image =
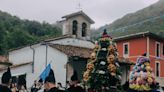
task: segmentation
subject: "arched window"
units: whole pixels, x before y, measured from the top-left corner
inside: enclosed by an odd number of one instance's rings
[[[85,37],[86,36],[87,28],[87,24],[86,23],[82,23],[82,37]]]
[[[72,24],[72,33],[73,35],[77,35],[78,25],[78,23],[75,19]]]

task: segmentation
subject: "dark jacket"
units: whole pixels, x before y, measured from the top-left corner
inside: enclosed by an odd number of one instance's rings
[[[58,88],[54,87],[52,88],[47,92],[65,92],[65,91],[57,89]]]
[[[66,90],[69,92],[85,92],[85,91],[82,87],[78,86],[74,87],[76,86],[72,86]]]
[[[6,86],[0,85],[0,92],[13,92]]]

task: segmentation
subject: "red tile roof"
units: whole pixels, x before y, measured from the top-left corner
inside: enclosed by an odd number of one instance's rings
[[[91,53],[92,53],[93,50],[89,48],[80,47],[68,45],[64,45],[54,44],[53,45],[49,45],[52,47],[64,53],[69,56],[77,56],[85,58],[89,58]]]
[[[73,56],[78,56],[84,58],[90,58],[90,56],[93,51],[93,49],[81,47],[74,46],[66,45],[52,44],[54,45],[50,45],[51,47],[56,49],[64,53],[70,57]],[[118,61],[119,59],[119,63],[123,64],[127,64],[132,65],[133,63],[128,59],[122,58],[124,57],[119,57]]]
[[[159,40],[163,42],[164,42],[164,37],[158,35],[154,33],[147,31],[145,32],[140,32],[132,34],[127,35],[114,38],[113,40],[117,42],[121,41],[135,38],[148,37]]]
[[[0,64],[5,65],[12,65],[12,63],[8,61],[8,57],[6,56],[0,56]]]
[[[127,58],[122,57],[118,57],[118,59],[119,63],[124,64],[134,65],[135,63],[131,61]]]

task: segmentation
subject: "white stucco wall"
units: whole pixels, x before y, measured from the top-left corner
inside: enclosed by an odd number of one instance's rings
[[[94,44],[92,42],[78,39],[72,38],[64,38],[66,39],[61,39],[49,42],[55,44],[69,45],[83,47],[90,48],[94,48]]]
[[[65,21],[64,20],[62,27],[62,35],[66,35],[70,33],[69,32],[67,26],[69,26],[69,23]]]
[[[46,60],[46,46],[45,45],[41,45],[35,48],[35,53],[34,66],[34,72],[37,77],[44,68],[45,68]]]
[[[29,46],[19,49],[9,52],[9,60],[14,64],[21,64],[27,62],[32,62],[33,60],[33,55],[35,56],[34,59],[34,73],[32,73],[32,65],[26,65],[22,67],[18,67],[13,70],[12,74],[19,74],[26,73],[27,75],[27,87],[30,87],[33,83],[33,81],[39,78],[39,76],[45,68],[46,64],[46,45],[36,44],[31,47],[35,49],[35,54],[33,54],[33,50]],[[66,78],[66,70],[65,66],[68,60],[68,56],[63,53],[55,49],[48,46],[47,53],[47,63],[48,65],[50,61],[51,63],[52,69],[54,70],[55,78],[56,78],[56,82],[61,82],[63,86],[65,86]],[[92,48],[94,47],[94,44],[88,41],[81,40],[72,38],[64,38],[66,39],[62,39],[49,42],[55,44],[70,45],[83,47]]]
[[[67,62],[67,60],[68,60],[66,55],[63,53],[55,49],[48,46],[47,53],[47,66],[51,61],[51,66],[54,71],[56,80],[56,82],[61,82],[64,86],[66,79],[66,69],[64,67]],[[33,82],[33,81],[39,78],[39,76],[45,68],[46,66],[46,45],[41,45],[35,48],[35,53],[34,68],[34,74],[30,74],[31,78],[32,77],[34,78],[30,80],[32,84]]]
[[[65,86],[66,78],[66,68],[65,67],[68,60],[67,54],[66,56],[64,53],[63,53],[53,48],[49,47],[48,50],[48,62],[51,62],[51,67],[53,68],[56,80],[56,84],[57,82],[61,82],[63,86]]]
[[[31,48],[29,47],[31,46],[28,46],[23,48],[15,50],[9,52],[9,61],[13,63],[14,64],[12,65],[17,64],[28,62],[32,62],[33,60],[33,52]]]

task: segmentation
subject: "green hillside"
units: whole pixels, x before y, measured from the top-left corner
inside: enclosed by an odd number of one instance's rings
[[[45,23],[40,23],[36,21],[23,20],[15,16],[13,16],[5,12],[0,11],[0,55],[5,54],[7,54],[8,50],[11,49],[27,45],[32,44],[47,38],[60,36],[62,31],[61,30],[61,29],[54,25],[52,25],[48,23],[44,22]]]
[[[145,8],[138,11],[137,12],[128,14],[108,25],[101,27],[94,33],[96,35],[92,38],[97,38],[99,35],[96,34],[100,34],[101,31],[106,28],[111,36],[116,37],[124,35],[132,34],[138,32],[150,31],[154,33],[158,34],[162,36],[164,36],[164,5],[164,0],[159,0],[158,2]]]

